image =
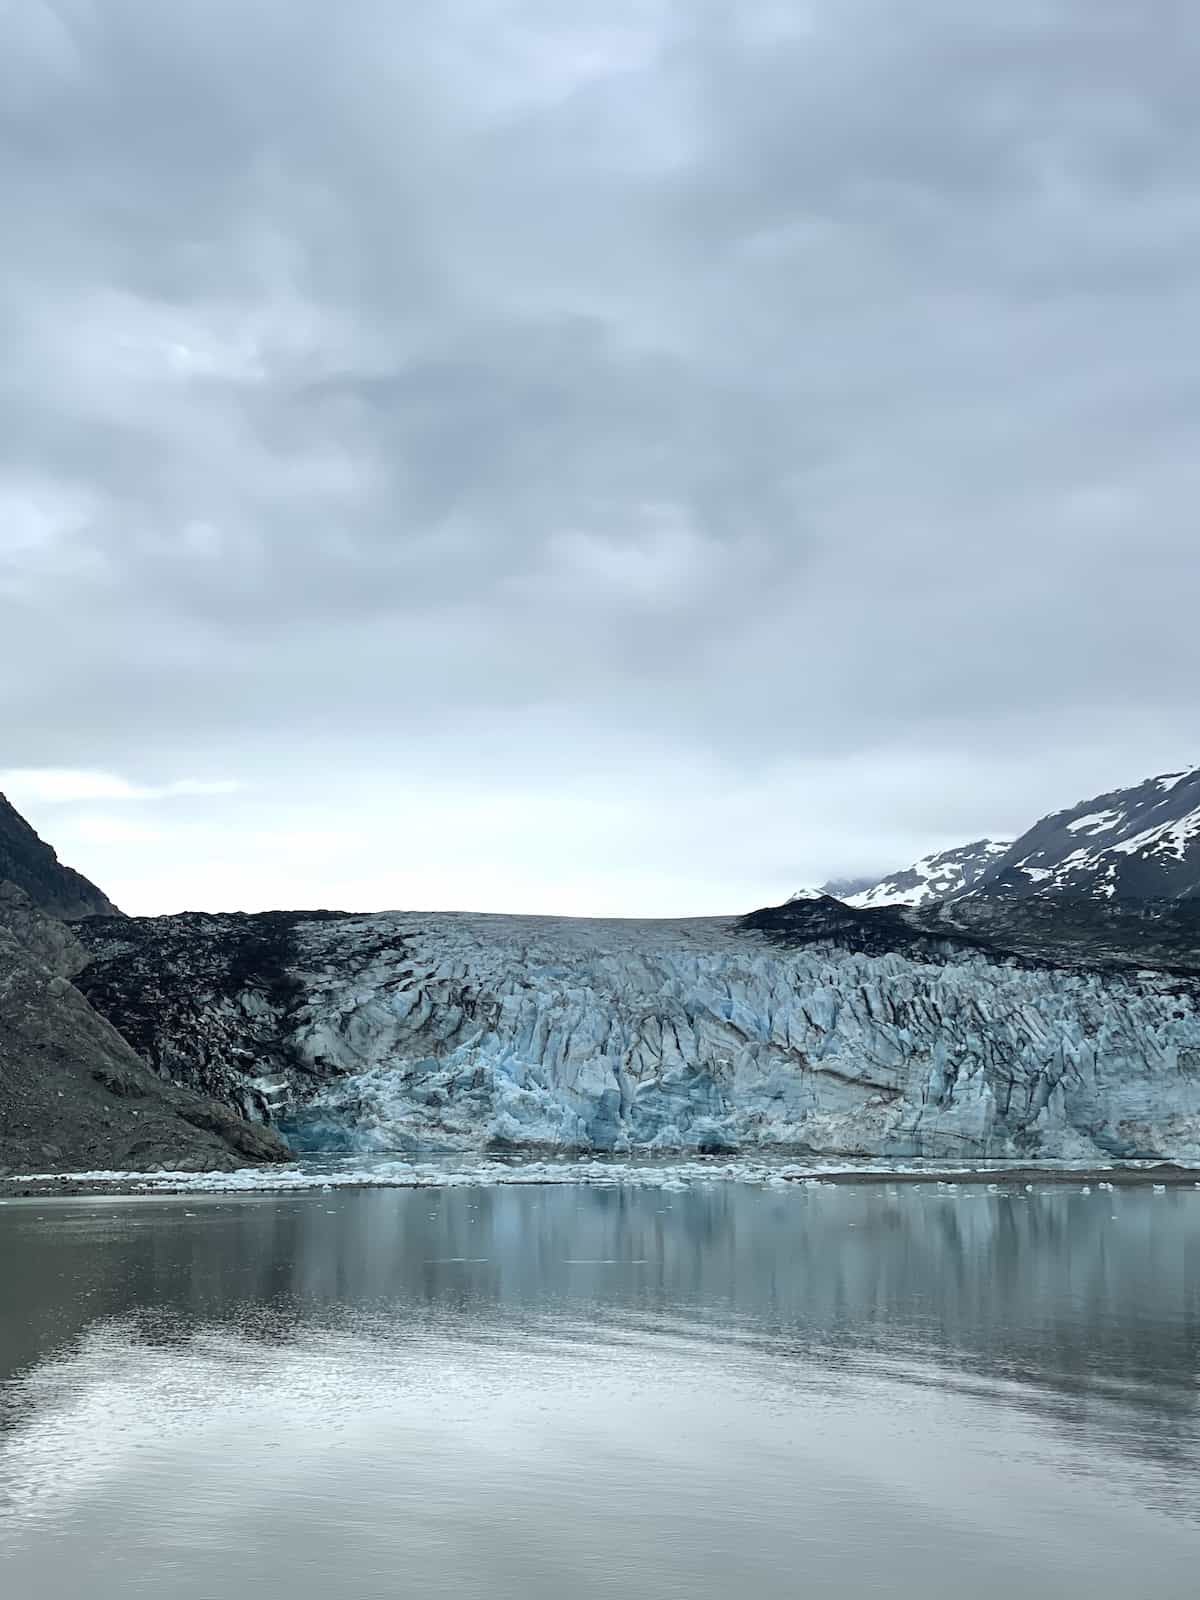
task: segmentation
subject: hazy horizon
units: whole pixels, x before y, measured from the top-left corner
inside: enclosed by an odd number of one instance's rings
[[[359,896],[369,892],[371,882],[395,883],[412,880],[412,868],[383,863],[375,879],[363,879],[349,887],[350,901],[336,896],[314,899],[303,889],[291,899],[258,902],[252,897],[231,901],[208,897],[196,902],[168,903],[160,899],[149,905],[123,903],[121,909],[132,915],[156,915],[189,910],[212,911],[241,911],[331,909],[356,911],[471,912],[482,914],[618,918],[646,920],[735,915],[782,900],[797,889],[814,886],[838,875],[828,873],[803,883],[794,880],[786,889],[772,884],[765,900],[731,906],[630,912],[613,903],[569,909],[558,903],[531,905],[515,900],[505,905],[403,901],[361,903]],[[33,797],[33,807],[24,814],[37,827],[32,811],[49,820],[37,829],[56,849],[55,838],[45,830],[60,824],[59,831],[70,833],[70,819],[76,806],[90,803],[82,797],[89,792],[137,804],[205,795],[203,786],[185,781],[172,793],[135,791],[104,775],[57,772],[0,773],[0,794],[4,794],[3,783],[9,780],[19,796],[22,792]],[[76,860],[64,858],[65,864],[81,870],[120,903],[123,897]],[[880,877],[920,859],[916,856],[876,867],[867,876]],[[300,835],[282,839],[276,834],[271,841],[277,846],[286,842],[301,850],[311,841]],[[974,842],[974,838],[967,836],[935,846],[934,850]],[[90,838],[86,818],[82,830],[84,845],[98,842],[94,835]],[[208,795],[218,796],[237,791],[215,785]],[[1025,830],[1018,828],[1009,831],[1013,836]],[[996,832],[989,837],[1000,839],[1006,836]],[[1028,818],[1030,825],[1040,818]]]

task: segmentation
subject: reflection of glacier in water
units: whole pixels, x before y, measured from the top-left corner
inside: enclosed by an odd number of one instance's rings
[[[985,1189],[761,1188],[727,1184],[674,1193],[625,1187],[342,1192],[270,1199],[23,1203],[0,1206],[0,1267],[24,1292],[0,1305],[0,1535],[13,1594],[168,1592],[177,1600],[227,1594],[373,1596],[404,1591],[425,1596],[727,1596],[741,1586],[766,1600],[795,1595],[798,1571],[814,1593],[1009,1596],[1018,1582],[1030,1594],[1129,1600],[1152,1571],[1156,1595],[1189,1596],[1200,1549],[1196,1244],[1200,1197],[1194,1190],[989,1195]]]
[[[1079,1159],[1155,1156],[1200,1160],[1200,1012],[1191,993],[1164,976],[1111,977],[1014,965],[961,955],[943,962],[898,956],[868,957],[823,945],[786,950],[724,920],[634,922],[396,913],[299,925],[301,1004],[289,1019],[289,1048],[306,1081],[338,1073],[284,1126],[298,1151],[436,1151],[499,1145],[622,1152],[770,1147],[848,1156]]]

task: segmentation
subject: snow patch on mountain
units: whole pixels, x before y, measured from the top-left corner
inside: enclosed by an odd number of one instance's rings
[[[1118,808],[1101,812],[1091,812],[1065,825],[1068,832],[1074,834],[1080,832],[1094,833],[1101,831],[1110,831],[1118,825],[1122,818],[1122,813]]]
[[[1179,772],[1159,776],[1153,781],[1162,792],[1169,792],[1186,779],[1194,775],[1196,769],[1186,769]]]
[[[938,852],[924,858],[903,871],[891,875],[870,888],[847,897],[846,904],[862,909],[899,905],[917,907],[953,898],[973,888],[1009,849],[1009,842],[981,839],[966,845]]]

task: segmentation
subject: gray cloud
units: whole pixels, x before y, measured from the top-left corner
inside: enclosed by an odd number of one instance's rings
[[[942,0],[815,0],[807,6],[449,0],[396,7],[383,0],[182,0],[31,3],[4,12],[0,75],[0,175],[11,220],[0,284],[0,691],[6,768],[100,770],[164,797],[135,827],[102,799],[28,798],[35,819],[127,902],[442,896],[442,903],[670,912],[768,900],[797,876],[889,866],[926,847],[1021,826],[1046,807],[1187,758],[1199,658],[1195,535],[1200,223],[1200,18],[1176,0],[1028,0],[988,12]],[[329,848],[277,880],[260,865],[271,825]],[[238,789],[190,799],[171,785],[225,780]]]

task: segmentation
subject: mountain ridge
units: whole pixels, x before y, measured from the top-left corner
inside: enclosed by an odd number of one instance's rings
[[[76,870],[61,863],[55,851],[0,792],[0,882],[11,882],[24,892],[39,910],[65,921],[75,921],[91,915],[122,915],[119,910],[98,887]]]
[[[1182,899],[1200,896],[1200,767],[1146,778],[1139,783],[1111,790],[1039,819],[995,864],[977,888],[988,895],[1045,896],[1064,894],[1116,899]]]
[[[1200,897],[1200,768],[1184,768],[1101,794],[1045,815],[1011,842],[982,839],[931,855],[847,897],[845,903],[858,909],[898,906],[921,907],[973,898],[1081,897],[1108,900],[1173,900]]]

